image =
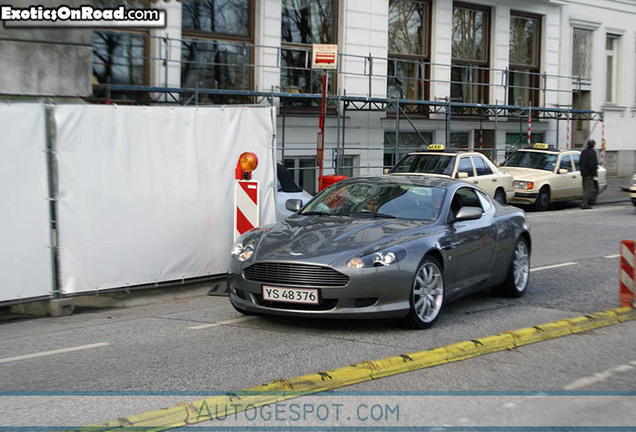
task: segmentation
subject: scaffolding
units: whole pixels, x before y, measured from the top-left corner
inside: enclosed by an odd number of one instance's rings
[[[581,91],[581,77],[556,75],[514,70],[514,74],[528,74],[526,82],[535,84],[530,86],[515,86],[510,84],[511,70],[457,65],[338,53],[339,71],[328,71],[330,82],[357,80],[358,88],[361,81],[366,80],[366,94],[348,95],[346,87],[326,92],[327,116],[336,119],[336,138],[331,167],[337,175],[346,168],[343,164],[344,151],[353,149],[346,146],[346,117],[352,111],[384,112],[387,119],[393,119],[395,135],[394,163],[400,153],[400,133],[406,130],[415,132],[424,145],[428,142],[415,123],[432,120],[444,122],[445,144],[450,147],[454,122],[479,121],[480,143],[483,147],[484,122],[494,128],[495,138],[501,121],[506,119],[508,131],[513,121],[519,121],[519,136],[523,137],[524,123],[528,124],[528,146],[533,121],[555,120],[558,138],[560,121],[566,121],[568,133],[565,147],[569,147],[569,124],[576,121],[603,122],[603,112],[573,108],[571,102],[573,95]],[[147,51],[143,62],[147,77],[150,67],[163,79],[162,85],[155,85],[122,83],[116,72],[133,66],[139,60],[130,49],[117,56],[101,52],[97,43],[94,47],[94,70],[112,71],[94,85],[94,97],[87,98],[87,102],[196,105],[232,103],[267,104],[278,106],[282,126],[280,146],[283,160],[286,151],[294,150],[286,145],[286,118],[298,114],[298,108],[316,108],[303,111],[305,115],[315,115],[317,127],[321,97],[320,84],[316,85],[321,73],[311,70],[311,50],[304,48],[260,45],[200,39],[179,39],[138,35],[146,45],[155,48]],[[200,71],[195,79],[181,77],[182,82],[194,82],[195,86],[169,86],[169,68],[178,68],[182,71]],[[253,90],[256,72],[277,74],[280,82],[266,91]],[[448,97],[430,100],[431,86],[446,86]],[[201,59],[181,56],[185,46],[192,53],[194,47],[207,54]],[[451,68],[465,68],[464,81],[451,81]],[[502,95],[502,102],[474,101],[476,94],[483,98],[494,94]],[[276,59],[268,65],[255,64],[254,57]],[[470,77],[489,76],[489,82],[476,82]],[[561,94],[567,94],[568,105],[558,105]],[[130,99],[119,100],[113,95],[136,95]],[[295,64],[288,64],[289,52],[294,52]],[[402,70],[417,70],[414,76],[403,75]],[[432,77],[434,71],[450,79],[436,79]],[[461,93],[467,97],[452,98],[452,92]],[[526,95],[528,100],[512,97],[520,94]],[[112,32],[99,32],[103,39]],[[501,151],[495,141],[493,149]],[[228,57],[227,52],[237,54]],[[496,154],[492,159],[501,159]]]

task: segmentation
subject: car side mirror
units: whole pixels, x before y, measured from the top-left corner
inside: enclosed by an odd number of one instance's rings
[[[384,168],[383,172],[384,174],[388,174],[390,170],[389,168]]]
[[[483,213],[482,208],[478,207],[466,206],[460,208],[455,218],[455,221],[472,220],[480,219]]]
[[[564,175],[568,174],[568,170],[566,169],[559,169],[557,174]]]
[[[288,199],[285,204],[285,208],[290,211],[295,213],[299,211],[301,208],[303,204],[302,200],[298,199]]]
[[[464,172],[458,172],[456,176],[459,179],[465,179],[469,177],[468,173]]]

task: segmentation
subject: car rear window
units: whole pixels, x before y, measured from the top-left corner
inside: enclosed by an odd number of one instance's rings
[[[403,158],[390,172],[393,173],[422,173],[426,174],[451,175],[455,161],[455,156],[438,154],[411,154]]]

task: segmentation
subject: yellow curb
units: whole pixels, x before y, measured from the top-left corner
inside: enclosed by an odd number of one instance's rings
[[[145,432],[156,432],[212,420],[216,418],[306,395],[330,390],[411,371],[463,360],[486,354],[507,350],[567,335],[579,333],[636,319],[636,310],[628,307],[623,307],[580,317],[566,319],[477,339],[453,344],[433,349],[395,356],[373,361],[364,361],[357,364],[323,372],[296,377],[288,380],[277,380],[258,386],[192,402],[183,402],[168,408],[147,412],[72,430],[72,432],[88,431],[115,432],[143,430]]]

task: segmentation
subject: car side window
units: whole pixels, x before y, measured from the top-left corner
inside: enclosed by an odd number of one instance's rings
[[[559,169],[565,169],[569,172],[572,172],[572,166],[571,159],[570,155],[563,155],[560,162]]]
[[[473,167],[469,157],[461,157],[459,160],[458,172],[464,172],[468,174],[468,177],[472,177],[474,176]]]
[[[572,154],[572,159],[574,163],[575,171],[580,171],[580,154]]]
[[[481,191],[477,191],[477,194],[482,206],[484,213],[489,211],[493,206],[493,205],[489,198],[485,193]]]
[[[492,170],[480,156],[471,156],[472,161],[475,167],[477,177],[478,176],[489,175],[493,174]]]

